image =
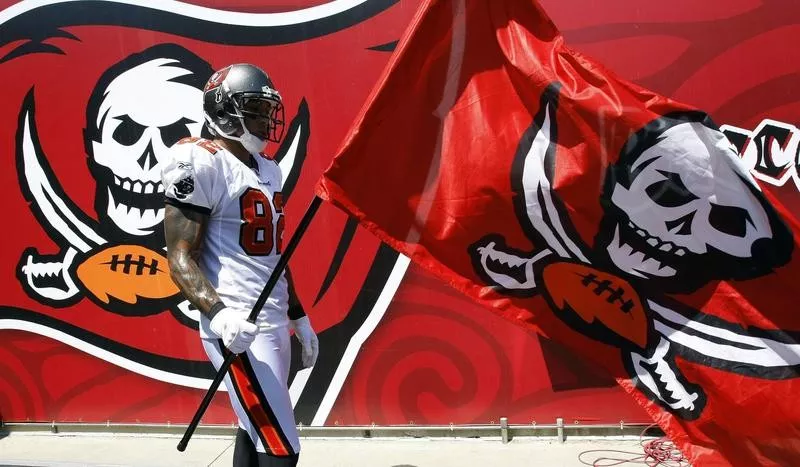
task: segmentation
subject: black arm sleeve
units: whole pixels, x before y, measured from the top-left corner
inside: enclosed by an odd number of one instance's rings
[[[291,320],[295,320],[307,316],[302,305],[297,297],[293,284],[292,278],[288,266],[285,271],[285,275],[288,285],[288,295],[289,297],[288,301],[289,305],[288,310],[288,318]]]

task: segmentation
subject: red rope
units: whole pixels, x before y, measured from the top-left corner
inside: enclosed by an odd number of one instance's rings
[[[646,441],[642,438],[646,431],[656,425],[654,424],[645,428],[639,436],[639,443],[644,453],[618,450],[587,450],[580,453],[578,459],[582,464],[594,467],[610,467],[625,464],[639,464],[651,467],[687,467],[691,465],[670,439],[666,437],[662,437]],[[582,458],[590,453],[599,456],[590,461]]]

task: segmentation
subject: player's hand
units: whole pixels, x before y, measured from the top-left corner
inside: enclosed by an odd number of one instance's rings
[[[302,347],[302,352],[301,357],[304,368],[310,368],[315,364],[319,351],[319,343],[318,338],[311,325],[308,316],[304,316],[301,318],[290,321],[290,327],[292,328]]]
[[[219,311],[211,321],[210,326],[212,332],[221,338],[225,347],[235,354],[239,354],[246,351],[252,343],[258,332],[258,327],[253,323],[247,321],[248,312],[233,310],[226,307]]]

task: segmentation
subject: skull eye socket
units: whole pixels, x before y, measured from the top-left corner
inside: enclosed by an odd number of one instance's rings
[[[647,195],[657,204],[664,207],[676,207],[684,205],[699,198],[689,191],[683,182],[679,174],[660,170],[657,171],[667,178],[666,179],[652,184],[645,189]]]
[[[188,124],[197,122],[184,117],[173,123],[159,128],[162,141],[166,147],[170,147],[185,137],[191,136],[191,133],[188,127]]]
[[[717,230],[730,235],[743,238],[747,235],[747,223],[754,224],[748,210],[734,206],[719,205],[712,203],[709,215],[709,223]]]
[[[137,142],[141,137],[146,127],[135,122],[127,115],[123,115],[114,118],[121,122],[114,131],[112,138],[119,143],[125,146],[130,146]]]

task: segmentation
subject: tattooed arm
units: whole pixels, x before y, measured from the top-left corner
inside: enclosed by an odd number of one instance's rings
[[[212,307],[221,301],[216,291],[199,267],[197,260],[207,225],[209,216],[193,210],[180,207],[167,203],[165,209],[164,228],[170,274],[173,280],[185,297],[207,317],[212,318],[211,313]]]

